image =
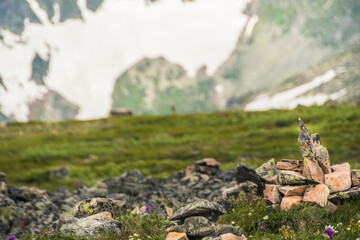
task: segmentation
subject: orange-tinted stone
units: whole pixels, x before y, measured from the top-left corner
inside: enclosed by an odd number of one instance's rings
[[[266,199],[275,204],[281,203],[280,202],[280,198],[279,185],[269,184],[265,184],[264,195]]]
[[[281,161],[277,162],[276,167],[277,169],[281,170],[298,171],[302,171],[303,162],[298,160],[282,159]]]
[[[284,196],[302,196],[304,193],[307,187],[307,185],[303,185],[299,186],[281,186],[279,189],[280,192],[284,194]]]
[[[213,158],[204,158],[204,159],[196,161],[195,164],[197,165],[201,165],[210,166],[217,167],[221,165],[221,163],[217,161]]]
[[[310,159],[305,157],[304,160],[304,176],[309,180],[314,181],[320,183],[324,183],[324,175],[322,170],[318,164]]]
[[[232,233],[225,233],[227,234],[223,234],[219,236],[221,240],[246,240],[246,237],[244,236],[238,236]]]
[[[306,190],[303,196],[303,201],[306,202],[313,202],[318,204],[322,207],[325,207],[327,203],[327,201],[330,191],[328,187],[324,184],[319,184],[317,185],[310,185]]]
[[[351,181],[350,170],[349,172],[345,171],[339,171],[335,172],[328,174],[325,175],[325,183],[329,188],[332,191],[330,192],[334,192],[343,191],[349,189],[351,186]]]
[[[281,210],[286,211],[299,207],[300,207],[302,201],[302,197],[300,196],[286,196],[282,198],[281,204],[280,206]]]
[[[186,234],[185,233],[172,232],[168,233],[168,234],[166,238],[166,240],[188,240],[188,238]]]
[[[332,165],[331,167],[334,173],[335,172],[350,172],[350,164],[348,163],[342,163],[344,164],[340,164]]]

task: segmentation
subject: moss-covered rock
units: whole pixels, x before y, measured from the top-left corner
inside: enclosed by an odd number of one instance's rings
[[[111,199],[109,198],[94,198],[90,199],[87,199],[80,202],[75,205],[74,210],[74,216],[79,218],[83,218],[88,216],[102,212],[109,212],[113,215],[111,216],[119,215],[122,213],[125,208],[125,204],[123,201]]]

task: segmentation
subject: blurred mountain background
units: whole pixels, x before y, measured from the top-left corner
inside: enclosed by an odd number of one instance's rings
[[[343,1],[339,0],[300,1],[292,0],[233,0],[220,9],[221,0],[196,0],[192,1],[170,0],[152,1],[130,0],[0,0],[0,121],[26,121],[30,120],[53,121],[72,119],[89,119],[107,116],[112,108],[128,108],[135,114],[158,114],[208,112],[227,109],[261,110],[285,108],[292,109],[299,105],[320,105],[330,101],[360,104],[360,2],[356,0]],[[135,20],[138,16],[142,16],[140,21]],[[196,36],[201,31],[201,38]],[[169,36],[169,29],[173,30]]]

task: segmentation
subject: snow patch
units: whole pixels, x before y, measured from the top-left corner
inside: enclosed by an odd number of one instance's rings
[[[249,20],[247,25],[246,26],[245,31],[245,35],[246,37],[250,37],[257,22],[258,22],[259,18],[257,15],[252,16]]]
[[[269,96],[265,94],[260,95],[251,102],[244,107],[245,111],[260,111],[272,109],[292,109],[299,105],[299,104],[307,106],[313,104],[321,104],[325,102],[330,99],[331,95],[319,94],[302,96],[307,92],[319,86],[332,80],[336,76],[336,72],[334,70],[330,70],[322,75],[315,78],[311,81],[307,83],[303,84],[292,89],[288,90]],[[338,95],[334,95],[332,98],[336,97]]]

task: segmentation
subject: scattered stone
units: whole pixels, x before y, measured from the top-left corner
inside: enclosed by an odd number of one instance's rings
[[[237,183],[240,183],[248,181],[254,182],[257,186],[258,188],[258,194],[260,197],[263,193],[264,185],[268,181],[258,175],[254,169],[242,163],[240,163],[237,165],[235,177],[237,181]]]
[[[283,159],[279,161],[278,161],[276,165],[276,167],[278,170],[282,170],[293,171],[302,172],[303,168],[303,162],[298,160]]]
[[[352,184],[351,180],[350,167],[350,166],[345,165],[341,164],[339,165],[335,165],[331,168],[335,171],[329,174],[325,174],[325,184],[330,188],[331,192],[335,192],[344,191],[350,188]]]
[[[311,145],[311,136],[305,125],[303,121],[299,118],[299,125],[301,130],[300,134],[298,138],[298,141],[301,152],[303,158],[305,158],[305,157],[311,160],[314,160],[313,155],[313,151]]]
[[[352,170],[351,173],[352,186],[360,186],[360,170]]]
[[[132,115],[132,111],[126,108],[115,108],[117,109],[112,109],[110,113],[112,117],[113,116],[130,116]]]
[[[317,185],[310,185],[306,190],[303,197],[303,201],[306,202],[313,202],[318,204],[322,207],[325,207],[327,203],[328,198],[330,191],[328,187],[324,184],[319,184]]]
[[[244,192],[246,194],[256,194],[257,192],[257,186],[255,183],[248,181],[238,184],[236,184],[232,187],[223,190],[222,194],[222,198],[227,200],[228,199],[232,197],[237,198],[240,192]]]
[[[34,187],[22,187],[12,186],[8,186],[8,188],[9,196],[13,199],[17,199],[17,200],[30,202],[38,196],[46,194],[47,191],[45,190],[40,190]]]
[[[219,236],[221,240],[246,240],[246,237],[244,236],[238,236],[232,233],[225,233],[227,234],[223,234]]]
[[[315,162],[311,160],[306,157],[304,157],[304,174],[307,179],[318,183],[324,183],[324,175],[322,170],[319,165]]]
[[[187,235],[185,233],[171,232],[169,234],[168,232],[168,236],[167,234],[166,240],[188,240]]]
[[[308,181],[306,177],[305,177],[299,173],[294,171],[279,171],[278,178],[278,180],[279,184],[284,185],[303,185],[308,183]]]
[[[327,201],[326,208],[326,210],[332,213],[336,211],[338,207],[333,203],[331,201]]]
[[[219,172],[219,170],[220,162],[219,162],[212,158],[204,158],[204,159],[196,161],[194,164],[195,168],[195,172],[204,173],[210,175],[214,175]]]
[[[307,185],[301,185],[299,186],[283,186],[279,187],[279,191],[286,196],[303,196],[304,193],[307,187]]]
[[[0,193],[6,194],[5,193],[7,192],[7,186],[5,182],[0,182]]]
[[[185,176],[187,176],[192,175],[195,170],[195,166],[193,165],[188,166],[185,170]]]
[[[120,222],[111,220],[103,219],[93,219],[93,216],[83,218],[73,218],[65,221],[60,225],[59,231],[62,236],[73,235],[82,238],[93,238],[97,235],[105,232],[110,233],[112,232],[116,234],[120,234],[121,232],[122,225]]]
[[[264,196],[266,196],[266,199],[270,201],[271,203],[275,204],[279,204],[281,200],[280,198],[279,185],[267,184],[265,184]]]
[[[63,180],[69,177],[70,175],[70,170],[66,167],[61,167],[61,168],[53,170],[50,173],[50,177],[56,178],[60,180]]]
[[[0,172],[0,182],[6,182],[6,174],[4,172]]]
[[[357,187],[353,187],[345,191],[334,193],[331,194],[328,199],[334,203],[338,204],[342,203],[346,201],[357,199],[360,197],[360,186],[355,186]]]
[[[275,160],[274,158],[266,162],[259,167],[255,170],[257,174],[261,177],[266,179],[274,176],[277,175],[278,171],[275,166]]]
[[[301,196],[286,196],[282,198],[281,204],[280,206],[281,210],[286,211],[291,210],[295,208],[297,208],[301,206],[302,198]]]
[[[316,134],[311,134],[311,141],[313,149],[313,154],[314,152],[315,159],[323,171],[324,175],[325,174],[331,173],[331,166],[329,158],[329,154],[327,148],[321,144],[321,142],[319,134],[315,133]]]
[[[169,219],[170,221],[177,220],[181,220],[187,217],[191,216],[200,215],[206,213],[220,214],[224,214],[225,213],[225,209],[220,205],[216,203],[208,201],[209,200],[202,199],[189,204],[184,207],[181,208],[174,213]]]
[[[75,205],[74,210],[74,216],[80,218],[86,217],[92,215],[102,212],[111,212],[112,215],[117,214],[119,214],[123,212],[125,205],[123,201],[106,198],[91,198],[93,199],[88,199],[81,201]]]
[[[215,225],[215,235],[217,236],[229,233],[231,233],[238,236],[243,236],[244,232],[242,228],[240,226],[224,225],[218,224],[220,225]]]

